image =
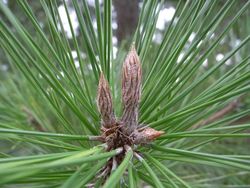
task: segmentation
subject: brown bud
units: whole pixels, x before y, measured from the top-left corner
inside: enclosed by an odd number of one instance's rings
[[[99,111],[101,115],[102,121],[103,126],[107,128],[108,128],[112,127],[115,123],[116,122],[114,113],[113,109],[111,93],[110,90],[109,85],[103,74],[104,73],[101,73],[99,81],[98,91],[97,98],[97,103]]]
[[[123,128],[125,133],[128,135],[130,134],[135,130],[138,123],[138,113],[139,103],[141,92],[141,84],[142,74],[140,61],[134,46],[133,45],[125,60],[122,71],[122,94],[123,110],[122,121],[124,125]]]
[[[150,127],[146,128],[140,132],[136,132],[134,136],[134,143],[137,144],[141,144],[150,142],[161,136],[163,133],[164,135],[164,131],[158,131],[152,128],[148,128]]]

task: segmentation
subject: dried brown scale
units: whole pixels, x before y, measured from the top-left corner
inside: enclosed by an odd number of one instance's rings
[[[139,126],[138,120],[139,112],[139,104],[141,93],[141,87],[142,73],[140,61],[134,46],[133,45],[125,60],[122,70],[122,95],[123,113],[120,121],[115,118],[110,88],[108,82],[105,78],[103,74],[101,73],[99,82],[97,98],[97,103],[99,111],[101,115],[102,123],[101,130],[102,134],[101,135],[102,139],[107,145],[107,151],[122,147],[123,148],[123,152],[109,159],[107,163],[104,168],[100,171],[99,175],[105,180],[110,174],[112,169],[114,170],[123,160],[126,154],[126,150],[129,148],[133,148],[134,145],[146,144],[154,140],[160,136],[165,132],[161,131],[158,131],[154,129],[147,127],[147,125]]]

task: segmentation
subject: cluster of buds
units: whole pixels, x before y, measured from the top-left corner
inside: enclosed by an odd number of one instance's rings
[[[143,128],[139,127],[138,117],[139,115],[139,103],[141,95],[142,70],[140,61],[138,55],[134,46],[132,46],[130,51],[127,56],[123,65],[122,72],[122,98],[123,112],[122,116],[118,121],[115,116],[113,106],[111,93],[110,88],[108,82],[103,74],[100,75],[97,98],[97,102],[99,111],[101,115],[102,125],[102,136],[103,140],[107,143],[109,149],[113,149],[127,145],[134,145],[145,144],[150,142],[157,138],[165,132],[161,131],[158,131],[152,128],[145,126]]]

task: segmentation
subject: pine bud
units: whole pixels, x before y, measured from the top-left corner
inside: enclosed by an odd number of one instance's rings
[[[148,143],[156,139],[162,135],[163,133],[164,135],[164,131],[158,131],[152,128],[148,128],[150,127],[144,129],[140,132],[136,132],[134,135],[134,142],[135,144],[139,144]]]
[[[104,73],[101,73],[99,81],[98,92],[97,99],[97,103],[99,111],[101,115],[102,120],[102,124],[105,128],[109,128],[113,126],[115,123],[116,122],[114,113],[113,109],[111,93],[110,90],[109,85],[103,74]]]
[[[138,115],[139,103],[141,92],[141,81],[142,77],[141,66],[140,61],[134,46],[133,45],[125,60],[122,71],[122,94],[123,110],[122,121],[124,125],[123,127],[125,134],[129,135],[135,130],[138,123]]]

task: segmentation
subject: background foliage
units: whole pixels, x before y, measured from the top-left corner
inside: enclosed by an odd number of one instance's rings
[[[0,135],[1,141],[0,184],[5,187],[81,187],[95,183],[97,188],[103,181],[97,178],[98,172],[109,157],[116,155],[118,151],[105,152],[104,146],[90,140],[89,135],[99,135],[100,121],[95,99],[100,71],[104,72],[111,86],[116,111],[118,117],[121,112],[120,97],[121,79],[121,66],[132,40],[134,41],[143,66],[143,86],[140,110],[140,123],[146,123],[158,130],[164,130],[165,134],[149,146],[137,148],[143,158],[134,156],[130,151],[126,156],[123,162],[112,174],[103,186],[110,187],[141,187],[148,185],[155,187],[248,187],[250,167],[249,142],[249,111],[250,67],[249,52],[250,48],[249,1],[187,1],[171,2],[176,11],[171,20],[165,23],[163,28],[158,26],[159,19],[168,9],[168,1],[143,1],[136,5],[140,11],[137,27],[131,36],[120,39],[118,31],[111,26],[115,23],[115,12],[111,0],[99,1],[62,1],[48,1],[42,0],[38,3],[21,0],[17,0],[14,9],[9,9],[11,2],[0,1],[1,18],[0,27],[1,62],[0,79]],[[60,9],[64,9],[64,18],[60,13]],[[114,37],[118,37],[119,41],[115,42]],[[74,22],[79,23],[75,28]]]

